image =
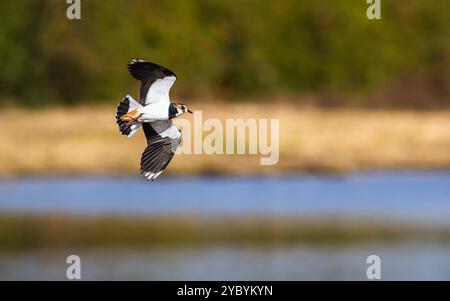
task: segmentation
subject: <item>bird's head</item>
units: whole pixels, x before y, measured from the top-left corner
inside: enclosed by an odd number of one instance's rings
[[[175,117],[182,115],[184,113],[188,113],[192,114],[194,113],[190,110],[189,110],[187,105],[182,103],[172,103],[173,106],[176,110],[174,118]]]

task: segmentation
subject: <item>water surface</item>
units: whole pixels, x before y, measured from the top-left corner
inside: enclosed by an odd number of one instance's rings
[[[441,172],[397,172],[361,173],[344,176],[325,176],[235,177],[163,177],[152,183],[146,182],[139,178],[95,177],[51,177],[27,178],[0,181],[0,210],[18,212],[58,212],[100,214],[106,213],[159,215],[163,214],[242,215],[249,214],[253,215],[310,216],[328,215],[381,217],[406,219],[415,221],[449,223],[450,219],[450,170]]]
[[[33,177],[10,180],[0,180],[0,211],[45,213],[58,212],[85,214],[137,214],[150,215],[173,214],[216,215],[329,216],[386,218],[396,221],[400,219],[415,223],[450,223],[450,171],[437,172],[397,172],[361,173],[344,176],[220,177],[163,177],[152,183],[136,178],[96,177]],[[76,254],[82,258],[82,276],[84,280],[366,280],[366,257],[372,254],[380,255],[382,262],[382,280],[450,280],[450,246],[444,242],[413,241],[406,244],[381,242],[364,245],[343,246],[338,245],[322,246],[293,245],[273,247],[242,247],[230,245],[138,249],[128,247],[103,249],[37,250],[8,251],[0,249],[0,280],[65,280],[66,260],[67,255]]]
[[[83,280],[367,280],[366,273],[368,265],[366,261],[368,256],[374,254],[381,258],[381,276],[383,280],[450,280],[450,246],[436,244],[417,243],[404,245],[386,245],[382,244],[347,247],[317,247],[297,246],[274,248],[218,246],[205,248],[149,249],[124,249],[70,250],[53,252],[39,251],[29,251],[12,254],[0,254],[0,280],[66,280],[66,266],[65,259],[70,254],[78,254],[81,259],[81,275]]]

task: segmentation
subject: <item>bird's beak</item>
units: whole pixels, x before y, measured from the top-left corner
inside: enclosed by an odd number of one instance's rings
[[[188,109],[187,112],[191,114],[193,114],[193,112],[192,111]]]

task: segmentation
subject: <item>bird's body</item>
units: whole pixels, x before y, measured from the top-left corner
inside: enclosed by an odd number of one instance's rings
[[[138,108],[138,112],[141,114],[138,120],[140,122],[151,122],[161,120],[165,120],[169,119],[169,114],[168,107],[163,104],[159,103],[155,103],[157,104],[150,104],[146,106],[139,109]]]
[[[170,89],[176,80],[176,75],[168,69],[153,63],[137,59],[134,59],[128,63],[128,70],[133,77],[141,81],[140,96],[140,102],[127,95],[118,106],[117,110],[116,119],[120,132],[128,137],[132,137],[142,125],[148,146],[144,151],[141,158],[141,174],[147,179],[152,181],[158,177],[168,164],[172,158],[181,140],[181,133],[177,127],[173,125],[171,119],[176,117],[186,112],[190,112],[185,104],[171,103],[169,95]]]

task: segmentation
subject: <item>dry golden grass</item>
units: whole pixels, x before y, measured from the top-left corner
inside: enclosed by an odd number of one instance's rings
[[[259,156],[215,155],[177,155],[166,171],[180,173],[249,173],[256,174],[305,171],[341,172],[364,169],[379,169],[408,168],[421,169],[450,167],[450,111],[434,112],[347,110],[323,110],[299,107],[289,104],[220,104],[197,103],[191,105],[193,110],[203,110],[203,118],[280,118],[280,162],[275,166],[259,166]],[[22,109],[12,109],[2,110],[0,138],[0,175],[7,176],[38,173],[122,174],[127,173],[138,174],[140,155],[146,145],[141,132],[130,140],[118,134],[114,118],[115,106],[107,107],[84,107],[67,109],[61,108],[45,110],[26,111]],[[191,120],[191,116],[184,117]]]

